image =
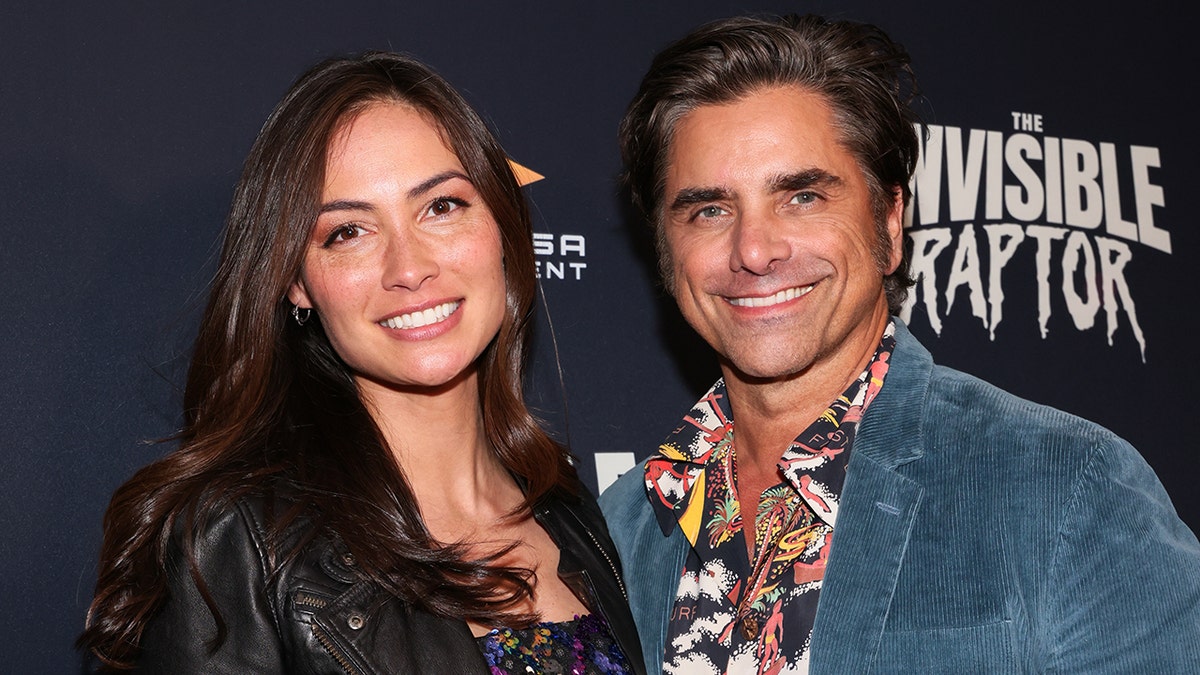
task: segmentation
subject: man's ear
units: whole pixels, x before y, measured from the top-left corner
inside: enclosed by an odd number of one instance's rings
[[[894,198],[887,214],[885,223],[889,244],[889,263],[885,273],[890,274],[895,271],[900,264],[903,256],[904,226],[904,203],[902,191],[898,185],[894,190]]]
[[[305,285],[303,279],[299,279],[292,284],[288,291],[287,295],[290,302],[297,307],[302,309],[311,308],[313,304],[309,296]]]

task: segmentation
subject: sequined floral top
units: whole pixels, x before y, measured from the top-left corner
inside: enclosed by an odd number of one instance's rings
[[[631,672],[624,655],[616,643],[605,620],[598,614],[587,614],[565,622],[543,622],[525,629],[499,628],[475,639],[488,664],[490,675],[562,674],[577,675],[627,675]]]

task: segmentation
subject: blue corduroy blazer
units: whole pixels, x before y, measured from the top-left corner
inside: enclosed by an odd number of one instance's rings
[[[964,373],[935,365],[930,355],[897,319],[897,343],[884,386],[862,419],[853,447],[812,637],[811,673],[947,672],[1200,673],[1200,543],[1178,516],[1154,472],[1128,443],[1096,424],[1018,398]],[[640,464],[607,489],[600,501],[619,552],[649,673],[661,673],[668,621],[688,545],[679,527],[664,535],[653,514]]]

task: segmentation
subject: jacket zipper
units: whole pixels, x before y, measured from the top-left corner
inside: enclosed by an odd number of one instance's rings
[[[342,651],[338,649],[329,637],[317,624],[314,619],[311,625],[313,635],[321,645],[348,675],[360,675],[360,671],[351,664]],[[302,592],[298,592],[294,598],[295,605],[317,610],[323,609],[328,605],[325,600],[317,596]]]
[[[295,594],[294,599],[294,603],[299,606],[305,607],[314,610],[319,610],[326,607],[327,601],[320,597],[301,591]]]
[[[620,572],[607,553],[590,530],[585,525],[583,528],[589,538],[608,564],[612,572],[622,594],[624,600],[628,603],[628,598],[625,586]]]

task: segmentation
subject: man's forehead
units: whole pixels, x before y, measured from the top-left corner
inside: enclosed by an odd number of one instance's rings
[[[694,104],[679,112],[677,119],[671,124],[672,130],[667,141],[671,145],[682,128],[697,123],[698,118],[705,127],[713,126],[711,120],[731,113],[737,123],[751,122],[759,116],[784,117],[796,114],[798,110],[833,121],[834,108],[827,96],[810,88],[794,84],[775,84],[755,87],[735,97],[726,100]]]
[[[668,193],[662,196],[669,202],[680,188],[726,189],[737,183],[776,188],[795,182],[811,182],[820,171],[831,177],[847,177],[855,160],[842,145],[829,107],[820,96],[796,87],[778,87],[759,91],[731,102],[699,106],[691,110],[676,123],[665,160],[664,185]]]

